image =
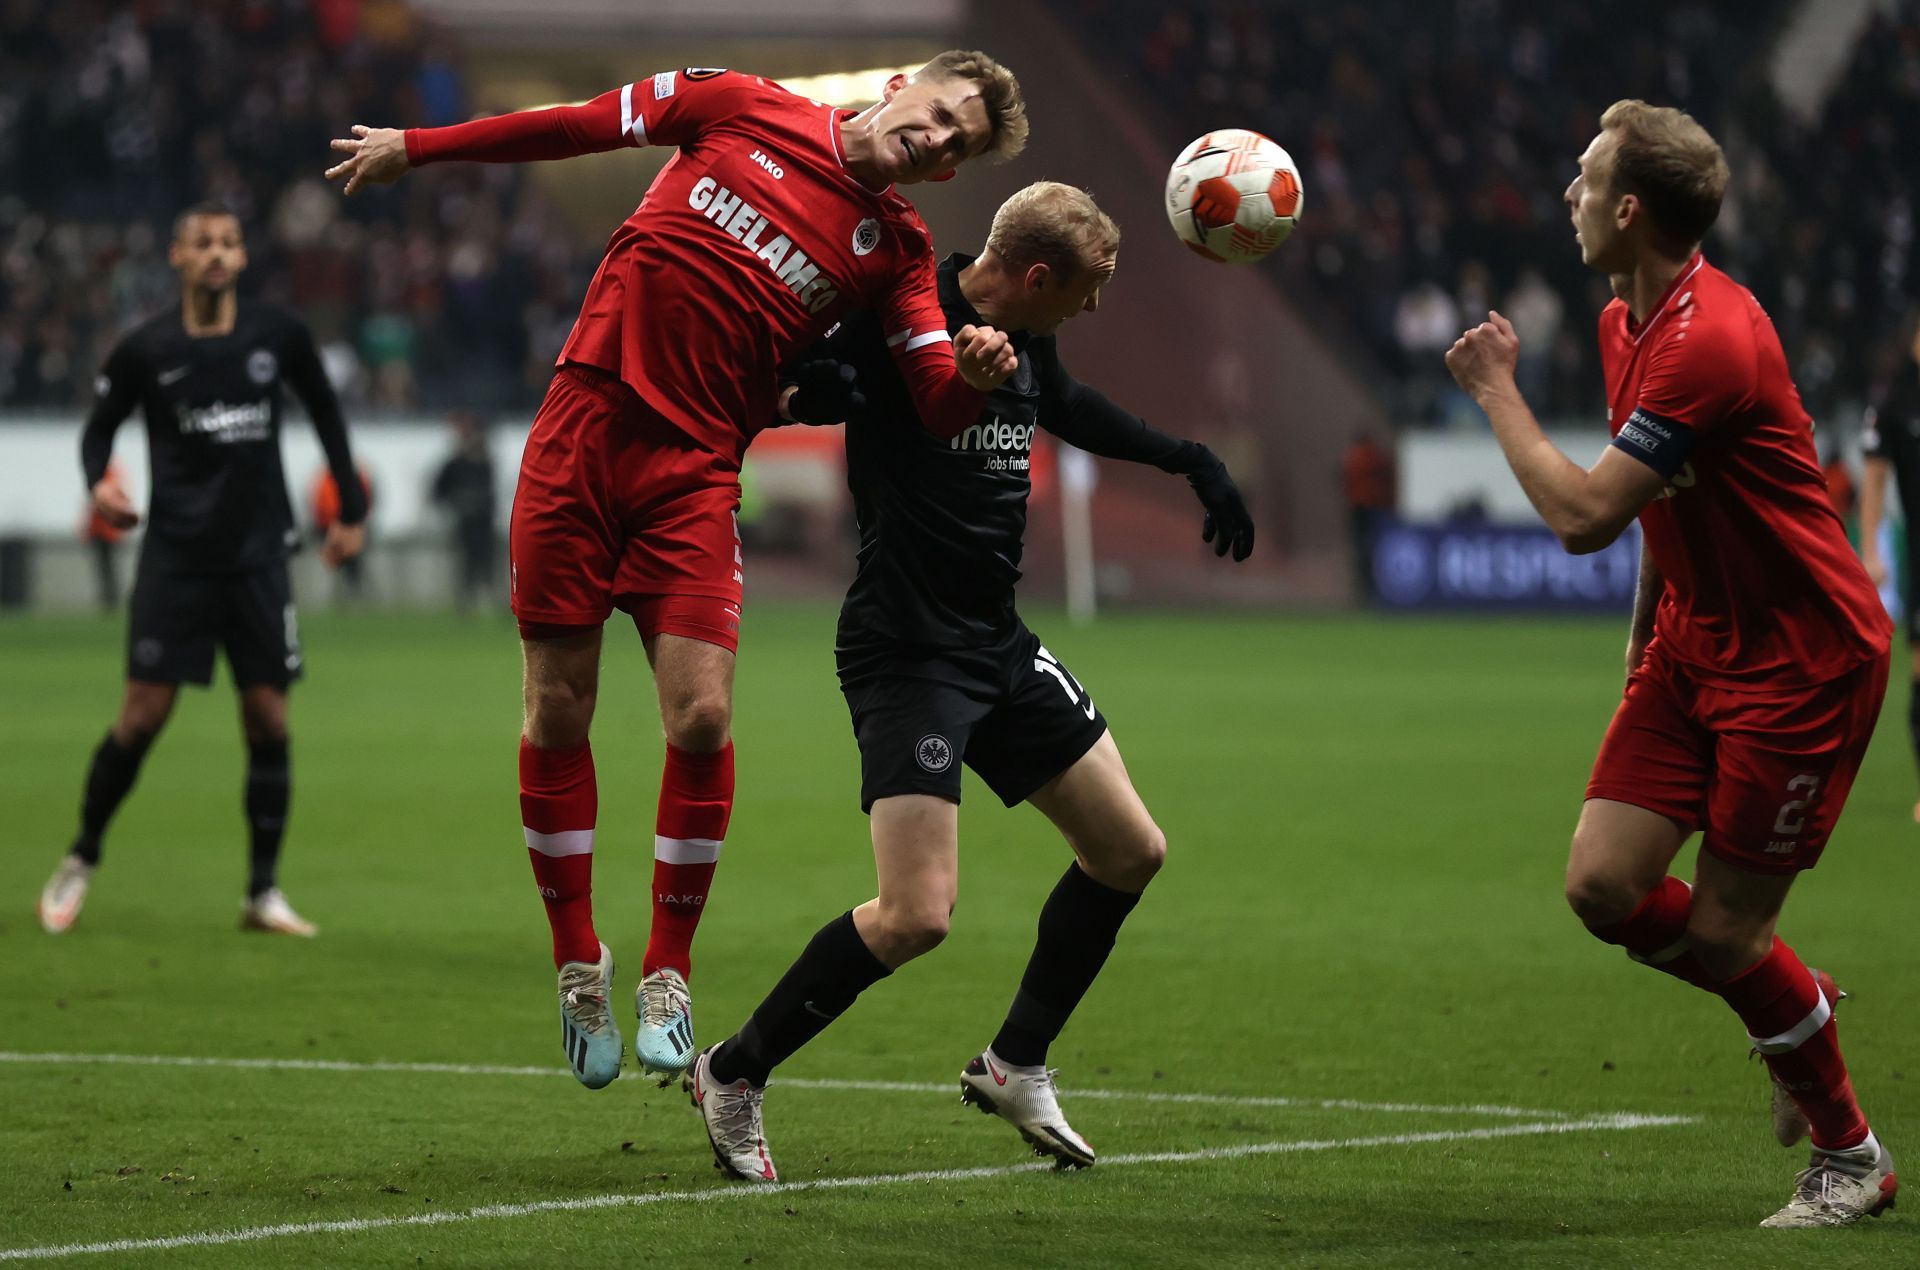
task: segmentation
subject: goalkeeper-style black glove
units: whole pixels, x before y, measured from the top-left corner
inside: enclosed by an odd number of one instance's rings
[[[863,414],[867,401],[858,388],[856,367],[829,358],[806,362],[797,367],[789,380],[795,390],[786,403],[786,412],[795,422],[812,425],[838,424]]]
[[[1230,551],[1235,562],[1244,561],[1253,549],[1255,530],[1241,493],[1222,462],[1207,446],[1196,444],[1196,452],[1186,470],[1187,479],[1205,509],[1202,533],[1203,541],[1213,544],[1215,556],[1225,557]]]

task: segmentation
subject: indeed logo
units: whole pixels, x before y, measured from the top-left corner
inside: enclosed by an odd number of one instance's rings
[[[194,408],[181,405],[177,410],[180,432],[189,435],[207,435],[218,443],[227,443],[266,440],[268,436],[272,414],[271,402],[264,399],[255,402],[232,405],[217,401],[205,407]]]
[[[1014,425],[999,419],[971,426],[950,441],[950,448],[957,450],[1001,451],[1006,450],[1028,451],[1037,425]]]

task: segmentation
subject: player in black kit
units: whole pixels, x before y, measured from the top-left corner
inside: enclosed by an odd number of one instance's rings
[[[1865,459],[1861,503],[1860,549],[1862,561],[1876,586],[1884,587],[1890,574],[1879,548],[1880,529],[1884,516],[1886,479],[1889,472],[1894,476],[1903,514],[1905,541],[1904,597],[1907,635],[1913,660],[1913,690],[1909,705],[1909,731],[1916,754],[1920,757],[1920,549],[1920,468],[1920,307],[1908,314],[1886,389],[1871,406],[1861,438]],[[1916,803],[1912,816],[1920,823],[1920,803]]]
[[[862,314],[812,351],[782,399],[786,417],[803,422],[847,421],[848,477],[860,530],[857,576],[841,609],[836,659],[862,759],[861,807],[870,813],[879,895],[825,925],[737,1034],[700,1056],[684,1081],[706,1124],[718,1168],[753,1181],[776,1179],[762,1126],[761,1101],[770,1072],[851,1005],[860,992],[944,939],[957,894],[960,764],[969,765],[1008,806],[1029,801],[1059,827],[1076,857],[1040,911],[1038,942],[1002,1028],[961,1075],[964,1099],[1011,1122],[1035,1150],[1065,1168],[1092,1165],[1095,1152],[1061,1115],[1046,1052],[1101,968],[1122,923],[1161,864],[1166,842],[1132,785],[1104,719],[1083,686],[1028,629],[1015,611],[1035,427],[1092,453],[1154,465],[1186,476],[1207,511],[1202,534],[1220,554],[1246,559],[1254,528],[1227,469],[1204,445],[1163,435],[1066,374],[1053,334],[1075,314],[1094,311],[1115,267],[1119,230],[1082,190],[1045,181],[1018,192],[998,211],[981,257],[951,256],[938,268],[939,292],[949,327],[985,323],[1012,333],[1019,368],[989,398],[977,424],[949,442],[920,429],[877,324]]]
[[[286,561],[297,542],[280,455],[281,382],[289,384],[304,402],[342,492],[342,515],[321,548],[333,566],[358,554],[363,543],[365,510],[342,416],[307,329],[282,310],[238,298],[235,286],[247,259],[238,220],[223,208],[199,205],[178,217],[168,258],[183,284],[181,305],[133,330],[109,354],[82,437],[81,460],[96,512],[122,529],[138,524],[139,515],[118,484],[105,479],[114,433],[136,406],[144,408],[151,467],[151,506],[131,603],[125,695],[116,720],[93,756],[84,789],[79,833],[39,898],[39,921],[51,934],[67,930],[77,916],[100,858],[102,833],[134,782],[143,758],[171,712],[181,682],[210,684],[216,645],[224,646],[239,696],[248,760],[244,805],[250,833],[250,879],[241,915],[242,928],[310,936],[316,928],[291,909],[275,882],[290,793],[287,690],[303,669]]]

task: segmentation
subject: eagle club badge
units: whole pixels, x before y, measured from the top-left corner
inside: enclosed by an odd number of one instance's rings
[[[852,248],[856,256],[863,257],[873,251],[879,243],[880,230],[877,220],[870,218],[861,220],[853,232],[852,241]]]
[[[271,351],[264,349],[257,349],[250,354],[246,363],[246,370],[249,377],[256,384],[264,386],[273,380],[277,371],[277,360]]]

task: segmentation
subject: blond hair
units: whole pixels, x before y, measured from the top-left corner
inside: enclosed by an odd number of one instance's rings
[[[1017,268],[1043,263],[1063,277],[1072,278],[1096,258],[1117,249],[1121,231],[1111,217],[1097,206],[1087,191],[1057,182],[1043,181],[1028,185],[1010,196],[996,212],[987,239],[987,249]]]
[[[1729,169],[1720,146],[1692,116],[1674,107],[1656,107],[1635,98],[1614,102],[1601,116],[1600,127],[1616,139],[1608,188],[1638,196],[1646,206],[1655,228],[1680,244],[1698,244],[1716,220],[1729,180]]]
[[[989,121],[990,141],[983,154],[998,162],[1010,161],[1025,148],[1029,132],[1026,105],[1018,82],[1012,72],[983,52],[975,50],[948,50],[938,55],[916,72],[913,78],[928,77],[969,81],[976,86]]]

